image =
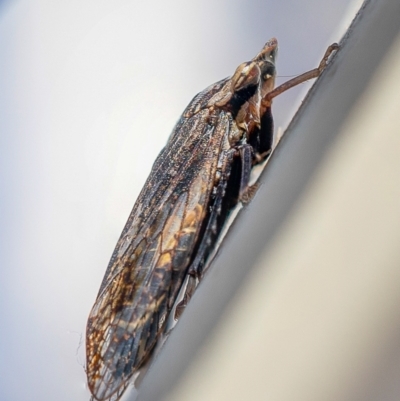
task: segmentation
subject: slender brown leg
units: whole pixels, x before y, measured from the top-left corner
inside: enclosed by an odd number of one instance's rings
[[[277,87],[267,94],[264,100],[266,102],[270,102],[274,98],[289,89],[299,84],[311,79],[318,77],[322,73],[326,66],[329,58],[333,52],[339,49],[339,44],[335,43],[330,45],[326,51],[324,56],[321,61],[318,67],[314,69],[300,75],[288,81]]]

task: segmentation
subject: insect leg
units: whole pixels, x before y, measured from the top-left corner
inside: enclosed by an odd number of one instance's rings
[[[314,69],[300,75],[288,81],[277,87],[267,94],[263,102],[268,103],[274,98],[287,90],[304,82],[311,79],[316,78],[321,75],[327,64],[331,54],[339,49],[339,44],[334,43],[328,47],[323,58],[322,59],[318,67]]]
[[[186,278],[184,283],[186,287],[184,290],[184,294],[182,299],[176,306],[174,313],[174,319],[175,321],[179,319],[184,310],[192,296],[197,286],[197,280],[195,276],[191,275],[188,274]]]
[[[213,240],[218,236],[226,217],[228,211],[224,204],[228,181],[231,173],[234,157],[237,151],[236,149],[231,149],[226,155],[221,171],[221,175],[213,196],[213,201],[210,207],[210,214],[197,251],[196,256],[189,268],[188,273],[189,274],[197,278],[202,278],[204,264],[210,252],[214,242]]]
[[[249,185],[250,178],[252,166],[253,156],[253,149],[251,145],[245,144],[240,146],[239,151],[239,156],[241,160],[241,172],[240,183],[239,198],[241,199],[247,190]]]
[[[239,149],[239,154],[241,166],[240,186],[239,195],[239,200],[243,203],[248,203],[253,197],[255,193],[258,188],[258,184],[256,183],[250,186],[249,184],[253,163],[254,155],[254,151],[252,146],[248,144],[242,144]]]

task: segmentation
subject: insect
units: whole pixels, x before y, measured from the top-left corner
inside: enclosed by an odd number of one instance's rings
[[[176,125],[166,145],[157,158],[150,174],[135,204],[113,253],[87,324],[86,342],[88,386],[94,398],[99,401],[119,398],[133,376],[149,358],[165,327],[185,279],[189,280],[192,288],[202,276],[205,264],[233,207],[239,202],[247,202],[256,188],[248,185],[252,167],[264,161],[271,151],[273,138],[273,122],[271,108],[273,98],[293,86],[319,75],[325,67],[331,53],[339,47],[335,43],[329,47],[318,68],[297,77],[274,89],[276,70],[277,40],[273,38],[267,42],[260,52],[251,61],[241,64],[232,76],[210,86],[193,98]],[[182,300],[174,313],[183,305]]]

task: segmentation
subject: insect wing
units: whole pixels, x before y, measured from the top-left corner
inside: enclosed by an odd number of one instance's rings
[[[226,114],[204,109],[192,116],[179,122],[168,143],[154,164],[152,171],[133,209],[112,257],[95,304],[89,317],[87,329],[87,371],[89,387],[97,400],[105,400],[125,387],[132,374],[143,364],[153,348],[180,289],[203,223],[208,212],[208,205],[219,159],[229,128],[229,122]]]

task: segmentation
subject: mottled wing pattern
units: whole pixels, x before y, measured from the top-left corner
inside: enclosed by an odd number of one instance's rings
[[[227,114],[199,107],[196,97],[186,110],[188,114],[179,121],[166,146],[154,164],[152,171],[135,205],[113,254],[95,304],[89,317],[87,329],[87,373],[90,390],[97,400],[106,400],[126,386],[128,380],[146,360],[164,326],[166,318],[174,303],[191,260],[193,251],[207,213],[218,170],[223,163],[224,155],[229,146],[227,136],[231,122]]]
[[[179,315],[202,273],[205,261],[210,254],[229,213],[239,200],[247,203],[255,188],[249,185],[253,166],[263,161],[271,151],[273,139],[272,99],[289,88],[319,75],[325,67],[331,53],[339,47],[335,44],[329,47],[318,68],[301,75],[274,89],[277,40],[273,37],[253,59],[238,66],[232,77],[218,82],[197,95],[187,107],[172,133],[167,144],[155,162],[150,175],[130,215],[110,261],[97,298],[88,320],[86,343],[88,384],[94,398],[100,401],[116,401],[127,386],[129,380],[148,358],[165,327],[167,319],[186,277],[187,286],[182,300],[175,309],[175,316]]]

